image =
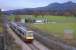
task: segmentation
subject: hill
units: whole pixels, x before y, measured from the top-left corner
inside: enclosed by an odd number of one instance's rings
[[[71,15],[72,15],[76,16],[76,3],[74,3],[70,1],[69,2],[63,3],[53,3],[48,5],[44,7],[33,8],[29,8],[19,9],[7,11],[4,13],[9,14],[30,14],[28,15],[33,14],[44,14],[57,15],[68,15],[66,16]]]

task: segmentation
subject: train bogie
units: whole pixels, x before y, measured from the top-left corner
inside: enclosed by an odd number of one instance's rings
[[[28,43],[32,43],[33,41],[33,39],[26,39],[25,42]]]
[[[32,43],[34,39],[34,38],[29,37],[31,38],[23,38],[25,37],[22,38],[24,42],[28,43]]]

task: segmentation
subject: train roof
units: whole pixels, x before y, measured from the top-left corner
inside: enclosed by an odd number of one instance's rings
[[[26,32],[32,32],[34,31],[29,31],[29,30]]]
[[[18,25],[18,28],[24,32],[28,32],[26,31],[28,30],[23,27],[19,27]]]

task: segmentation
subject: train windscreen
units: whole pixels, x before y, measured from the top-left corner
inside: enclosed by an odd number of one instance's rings
[[[27,31],[26,36],[31,37],[33,36],[33,32],[28,32]]]

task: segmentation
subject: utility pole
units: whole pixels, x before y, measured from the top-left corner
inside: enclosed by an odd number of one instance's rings
[[[7,26],[8,22],[8,18],[3,12],[2,15],[3,19],[2,17],[3,21],[3,33],[4,45],[4,50],[8,50],[7,47],[8,47],[7,42],[7,36],[8,38],[7,34],[8,36],[7,28],[8,30]]]
[[[3,31],[4,33],[3,28],[3,14],[0,8],[0,28],[2,28],[2,30],[0,32],[0,50],[5,50],[4,47],[4,35]]]
[[[0,44],[1,42],[0,46],[0,50],[7,50],[6,48],[6,44],[7,38],[6,40],[7,35],[6,37],[7,32],[7,28],[8,20],[6,15],[5,17],[5,15],[1,10],[0,8],[0,22],[2,29],[0,36]]]

